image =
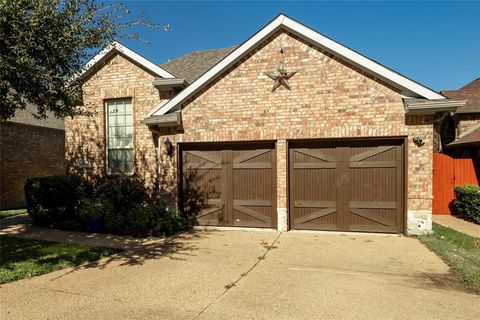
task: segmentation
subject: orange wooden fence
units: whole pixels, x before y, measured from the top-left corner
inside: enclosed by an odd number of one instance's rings
[[[479,185],[480,175],[480,161],[472,159],[454,159],[444,154],[434,153],[433,158],[433,201],[432,214],[451,214],[453,210],[454,190],[454,186],[469,184]]]

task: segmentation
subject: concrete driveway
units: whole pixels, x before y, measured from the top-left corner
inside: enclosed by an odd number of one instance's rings
[[[146,242],[119,255],[82,267],[68,269],[0,286],[1,319],[285,319],[477,319],[480,314],[480,297],[461,288],[447,266],[416,239],[397,236],[307,233],[291,232],[281,234],[271,231],[232,231],[198,230],[172,239]]]

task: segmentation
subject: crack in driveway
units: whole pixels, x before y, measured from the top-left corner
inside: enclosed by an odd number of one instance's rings
[[[245,277],[250,273],[258,266],[261,261],[264,261],[266,256],[270,250],[275,248],[275,245],[282,233],[283,232],[279,232],[277,236],[273,241],[266,249],[264,253],[261,256],[257,257],[257,261],[245,272],[241,273],[241,274],[236,280],[225,286],[225,290],[222,292],[216,297],[204,308],[194,317],[193,316],[192,320],[196,319],[201,316],[204,312],[224,295],[231,289],[237,285],[241,280],[241,279]]]

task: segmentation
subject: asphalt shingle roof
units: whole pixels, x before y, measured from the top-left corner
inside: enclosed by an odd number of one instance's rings
[[[452,142],[447,145],[449,146],[472,145],[476,145],[480,146],[480,125],[472,130],[463,135],[459,138]]]
[[[440,91],[443,95],[451,99],[462,100],[467,100],[466,105],[457,109],[456,113],[480,113],[480,78],[471,82],[465,86],[458,90]]]
[[[160,65],[160,67],[164,69],[178,78],[185,79],[189,85],[194,81],[238,47],[239,46],[233,46],[228,48],[202,51],[194,51],[183,56]]]

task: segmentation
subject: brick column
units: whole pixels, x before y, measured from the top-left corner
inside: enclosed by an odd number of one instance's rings
[[[277,155],[277,227],[279,231],[287,231],[288,227],[288,220],[287,197],[287,189],[288,191],[287,182],[287,145],[286,140],[278,140],[276,145],[277,149],[276,151]]]

